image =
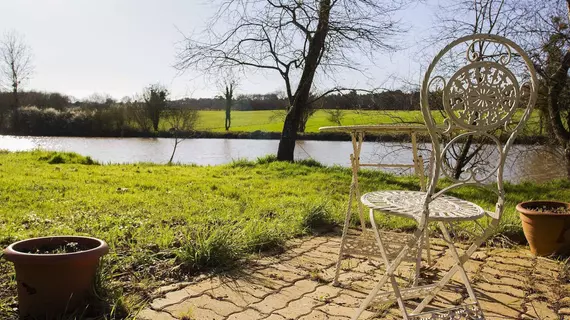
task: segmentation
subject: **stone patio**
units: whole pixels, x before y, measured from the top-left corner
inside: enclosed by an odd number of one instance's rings
[[[342,287],[330,286],[341,239],[336,234],[292,240],[283,254],[272,256],[259,257],[239,270],[227,274],[205,277],[193,283],[183,283],[160,288],[161,297],[153,301],[150,306],[139,314],[139,318],[153,320],[173,320],[262,319],[273,320],[296,319],[349,319],[367,293],[383,273],[383,263],[361,257],[352,257],[344,260],[340,279]],[[570,272],[564,263],[531,256],[526,247],[508,249],[498,248],[483,248],[465,265],[487,319],[570,319]],[[447,254],[445,244],[436,239],[432,247],[435,266],[423,268],[424,277],[434,276],[450,269],[452,260]],[[436,305],[452,306],[461,303],[466,296],[465,290],[454,283],[432,302]],[[362,319],[402,319],[395,304],[375,305],[363,314]],[[413,269],[410,261],[401,270],[399,280],[404,282]]]

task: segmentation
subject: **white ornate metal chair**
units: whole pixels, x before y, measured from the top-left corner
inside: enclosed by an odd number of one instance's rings
[[[421,109],[432,140],[432,163],[427,192],[401,191],[377,191],[364,194],[361,199],[363,204],[370,208],[370,218],[377,242],[386,265],[386,272],[362,303],[353,319],[357,319],[373,300],[396,300],[404,319],[484,319],[483,313],[463,265],[483,242],[490,236],[498,225],[504,209],[505,195],[503,184],[503,169],[506,157],[517,134],[529,117],[537,97],[537,80],[533,65],[526,53],[512,41],[496,35],[477,34],[457,39],[442,49],[429,66],[424,77],[421,90]],[[424,231],[431,222],[437,223],[454,261],[454,265],[435,284],[401,288],[396,279],[395,273],[404,258],[421,240]],[[485,171],[481,166],[472,167],[457,176],[452,173],[449,153],[459,142],[470,137],[484,138],[496,145],[496,165]],[[394,260],[389,262],[383,242],[374,218],[375,211],[413,219],[417,222],[417,229]],[[457,272],[470,297],[460,306],[423,312],[426,308]],[[485,228],[481,223],[482,232],[466,250],[458,250],[448,230],[448,225],[468,220],[476,221],[486,216],[491,219]],[[496,193],[498,197],[495,212],[488,212],[476,204],[445,194],[449,191],[462,186],[476,186],[486,188]],[[440,190],[436,189],[440,175],[451,179],[451,184]],[[439,108],[444,117],[444,129],[440,129],[433,112]],[[406,299],[419,297],[423,299],[419,304],[406,305]],[[454,131],[453,137],[442,145],[439,139]],[[460,66],[449,61],[456,60],[460,51],[462,55]],[[442,97],[441,105],[434,103],[434,97]],[[515,111],[524,108],[522,115]],[[379,294],[386,287],[392,288]]]

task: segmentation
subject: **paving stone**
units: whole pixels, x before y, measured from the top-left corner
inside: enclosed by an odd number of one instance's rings
[[[478,275],[481,280],[487,282],[487,283],[503,285],[510,286],[520,289],[522,289],[526,288],[526,282],[519,279],[516,279],[510,277],[498,274],[494,275],[490,275],[486,273],[480,272]]]
[[[295,319],[304,315],[310,314],[312,310],[316,307],[324,304],[324,302],[320,302],[315,300],[308,297],[303,297],[299,299],[291,301],[285,308],[276,311],[276,313],[281,315],[288,319]]]
[[[259,320],[264,318],[266,317],[257,311],[252,309],[246,309],[246,310],[236,313],[230,315],[227,319],[228,320]]]
[[[314,310],[309,314],[301,317],[297,320],[346,320],[350,318],[348,317],[334,316],[330,316],[318,310]]]
[[[254,296],[243,290],[236,290],[236,288],[228,285],[222,285],[218,287],[213,289],[208,293],[215,299],[221,301],[229,301],[238,306],[239,307],[246,307],[251,304],[260,301],[261,299]]]
[[[562,308],[559,310],[559,314],[564,315],[570,315],[570,308]]]
[[[285,308],[290,301],[294,298],[287,293],[279,292],[278,293],[272,294],[266,297],[261,301],[250,305],[250,307],[255,309],[263,313],[267,314],[271,314],[275,311],[279,309]]]
[[[253,285],[263,286],[264,287],[272,290],[276,290],[280,289],[285,286],[287,286],[290,284],[288,282],[277,278],[278,277],[263,275],[265,274],[256,272],[251,274],[242,276],[242,280]]]
[[[550,305],[548,303],[541,301],[532,301],[526,305],[527,314],[535,319],[558,319],[557,313],[552,310]]]
[[[227,285],[230,289],[249,294],[255,298],[262,299],[268,295],[275,293],[275,289],[268,288],[262,285],[257,282],[253,283],[251,281],[239,279]]]
[[[564,297],[559,301],[560,306],[563,307],[570,307],[570,297],[568,296]]]
[[[196,292],[199,293],[207,291],[217,287],[221,285],[222,281],[219,277],[212,277],[197,283],[188,286],[183,289],[188,291],[192,293]]]
[[[336,263],[338,256],[338,254],[320,252],[315,249],[304,254],[305,256],[321,260],[328,265],[332,263]]]
[[[342,290],[340,288],[331,286],[332,285],[322,285],[318,287],[312,292],[305,294],[305,297],[308,297],[318,301],[328,303],[328,301],[335,297],[339,295],[339,294]]]
[[[317,307],[317,310],[321,311],[329,315],[341,316],[346,317],[352,317],[356,313],[357,309],[333,304],[327,304],[322,306]],[[371,319],[376,315],[373,313],[368,311],[364,311],[359,319]]]
[[[146,309],[142,311],[137,315],[137,319],[142,320],[176,320],[176,318],[174,318],[169,314],[165,312],[158,312],[150,309]]]
[[[498,303],[505,307],[514,308],[520,310],[520,308],[523,298],[514,296],[508,293],[498,292],[494,292],[484,291],[484,299],[478,299],[483,301],[487,300],[493,303]]]
[[[353,296],[343,293],[333,298],[332,297],[331,301],[338,305],[348,307],[354,308],[358,308],[362,302],[363,302],[364,298],[356,298]]]
[[[492,302],[485,299],[479,299],[480,305],[487,319],[517,319],[519,315],[521,309],[516,307],[512,307],[499,302]]]
[[[182,289],[194,283],[192,282],[178,282],[180,283],[176,283],[161,287],[158,289],[156,291],[157,294],[166,294],[173,291],[177,291]],[[202,280],[204,279],[200,279],[200,281]]]
[[[159,298],[154,300],[151,304],[151,308],[158,310],[162,309],[165,307],[181,302],[189,297],[189,295],[198,294],[200,293],[196,292],[192,292],[191,289],[187,290],[183,289],[181,290],[175,291],[167,293],[163,298]]]
[[[276,314],[272,314],[268,317],[263,319],[266,320],[289,320],[280,315]]]
[[[183,308],[181,305],[180,309],[174,308],[171,313],[181,320],[184,316],[186,319],[199,320],[197,319],[204,320],[224,320],[225,317],[215,313],[214,311],[208,309],[194,308]]]
[[[481,271],[483,273],[485,273],[491,276],[501,277],[507,275],[512,278],[517,279],[522,281],[526,281],[526,276],[524,273],[514,272],[505,272],[493,267],[494,266],[484,265]]]
[[[243,309],[230,302],[219,300],[214,299],[209,296],[204,294],[200,296],[193,298],[188,299],[178,304],[164,308],[172,314],[174,314],[188,310],[208,309],[213,311],[217,314],[226,317],[233,313],[241,311]]]
[[[487,266],[494,269],[498,270],[499,272],[508,273],[516,273],[520,274],[526,272],[528,272],[530,268],[528,267],[518,265],[501,263],[495,261],[491,261],[487,260]]]
[[[519,256],[507,258],[499,256],[492,256],[487,259],[488,262],[492,262],[500,264],[510,265],[525,268],[531,268],[534,264],[533,260],[529,257],[523,257]]]
[[[319,285],[317,282],[309,280],[301,280],[296,282],[290,287],[286,287],[281,290],[281,293],[283,293],[287,295],[293,299],[297,299],[306,294],[315,291],[318,285]]]
[[[321,259],[313,257],[307,256],[296,256],[289,260],[286,264],[289,265],[300,268],[307,269],[313,269],[318,266],[321,267],[328,267],[334,264],[336,262],[330,261],[324,261]]]
[[[294,282],[302,279],[306,276],[295,273],[293,273],[288,271],[276,269],[272,267],[268,267],[256,271],[256,274],[261,274],[272,279],[274,279],[284,281],[288,283]]]
[[[484,282],[480,282],[476,284],[475,283],[475,287],[486,292],[498,293],[502,293],[504,294],[514,296],[512,297],[524,298],[526,294],[523,290],[510,286],[500,285],[496,284],[492,284]]]

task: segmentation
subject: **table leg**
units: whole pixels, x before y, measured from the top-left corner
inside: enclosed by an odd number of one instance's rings
[[[352,173],[352,182],[354,194],[356,198],[361,226],[363,233],[366,229],[366,226],[364,218],[363,207],[362,203],[360,200],[361,196],[359,187],[358,176],[358,171],[360,167],[360,155],[364,137],[364,133],[356,133],[352,134],[353,154],[351,155]]]
[[[414,170],[414,174],[419,178],[421,191],[425,191],[425,181],[423,175],[423,162],[422,158],[418,155],[417,141],[417,137],[415,132],[412,132],[411,134],[412,150],[413,156]]]
[[[358,175],[357,175],[359,167],[360,154],[364,133],[351,133],[351,136],[353,148],[353,152],[350,156],[352,171],[352,175],[347,208],[339,252],[339,254],[336,266],[335,274],[332,285],[335,286],[339,285],[338,280],[341,266],[342,258],[344,254],[344,250],[351,218],[352,216],[352,201],[355,196],[358,204],[359,216],[363,235],[366,227],[364,219],[362,203],[360,201],[360,193],[358,183]]]

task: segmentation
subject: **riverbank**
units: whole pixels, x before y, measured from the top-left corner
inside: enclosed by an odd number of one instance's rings
[[[258,111],[232,111],[232,124],[229,130],[224,130],[225,112],[219,111],[199,110],[194,130],[179,132],[178,136],[182,138],[225,139],[280,139],[285,111],[272,110]],[[164,115],[159,125],[158,131],[141,130],[135,123],[126,121],[120,125],[116,124],[101,126],[83,124],[74,126],[66,122],[48,121],[44,119],[40,121],[28,121],[16,130],[0,132],[0,134],[26,136],[84,137],[129,138],[172,138],[171,125],[167,115]],[[342,110],[342,118],[336,119],[340,122],[333,122],[327,110],[317,110],[306,123],[305,132],[299,134],[298,140],[335,141],[350,141],[349,133],[320,132],[319,127],[341,125],[367,125],[380,124],[384,125],[405,124],[424,125],[423,116],[419,110],[402,111],[394,110]],[[540,132],[539,117],[535,111],[523,132],[515,142],[519,144],[545,144],[550,140]],[[368,134],[364,137],[366,141],[392,142],[409,142],[410,138],[407,134],[383,134]],[[428,134],[419,134],[417,139],[421,142],[429,142]],[[434,112],[434,116],[437,121],[442,121],[440,112]]]
[[[280,132],[266,132],[262,131],[244,132],[240,132],[230,131],[226,132],[210,131],[185,131],[177,133],[180,139],[241,139],[264,140],[278,140],[282,137]],[[96,135],[72,135],[68,134],[62,135],[20,135],[23,136],[37,136],[66,137],[101,138],[173,138],[172,132],[168,131],[159,131],[155,132],[128,130],[122,131],[114,131]],[[351,136],[347,133],[325,132],[307,132],[298,134],[298,140],[315,141],[351,141]],[[364,141],[375,142],[410,142],[410,134],[365,134]],[[536,135],[519,135],[515,141],[515,144],[528,145],[539,144],[544,145],[552,140],[546,136]],[[430,137],[426,134],[417,134],[418,142],[431,142]]]
[[[349,168],[325,167],[311,160],[294,163],[275,162],[271,156],[255,161],[235,161],[229,165],[211,166],[173,166],[150,164],[100,165],[87,158],[75,154],[35,151],[13,153],[0,151],[0,198],[3,204],[0,208],[0,244],[5,247],[12,242],[29,237],[68,234],[88,235],[102,238],[110,244],[111,252],[105,259],[102,271],[102,294],[106,301],[102,309],[92,311],[107,315],[107,319],[122,319],[137,310],[152,298],[150,294],[156,287],[179,281],[185,281],[200,273],[235,267],[240,260],[255,252],[279,249],[288,239],[324,229],[334,229],[343,219],[351,174]],[[554,181],[544,184],[506,184],[507,196],[506,211],[498,234],[514,241],[520,241],[523,234],[514,208],[516,203],[531,199],[570,199],[570,181]],[[416,177],[401,177],[375,171],[363,171],[360,178],[362,192],[377,189],[419,189]],[[12,265],[1,259],[0,266],[0,319],[14,318],[16,290]],[[476,202],[488,210],[492,210],[496,196],[467,188],[453,194]],[[408,220],[393,219],[378,222],[383,226],[395,230],[408,230],[414,225]]]

